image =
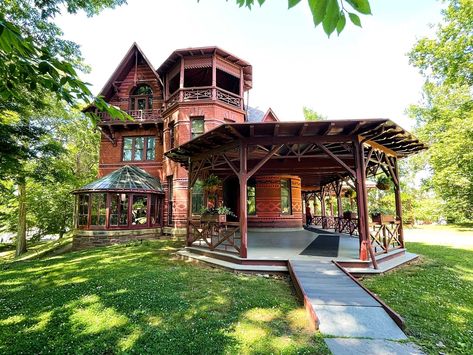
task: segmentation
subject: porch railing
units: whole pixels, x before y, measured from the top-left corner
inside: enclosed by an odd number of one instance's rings
[[[203,222],[199,220],[188,220],[188,245],[201,246],[207,247],[211,250],[220,250],[228,252],[233,252],[240,253],[241,244],[240,229],[240,222]]]
[[[314,216],[313,224],[322,227],[322,229],[333,229],[337,232],[343,233],[351,235],[358,235],[358,218],[340,218],[337,216]]]
[[[371,242],[375,252],[377,255],[387,253],[391,250],[397,249],[402,247],[402,244],[400,234],[400,228],[401,224],[399,220],[396,220],[391,222],[385,223],[370,223],[370,234]]]

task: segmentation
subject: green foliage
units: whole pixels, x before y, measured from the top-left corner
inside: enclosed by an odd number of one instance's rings
[[[154,241],[75,252],[26,262],[6,263],[0,266],[0,295],[0,354],[30,353],[69,353],[114,354],[118,353],[187,354],[270,354],[329,354],[322,338],[309,329],[306,312],[297,301],[287,280],[237,274],[217,269],[207,268],[174,259],[173,254],[183,243],[174,241]]]
[[[321,23],[325,33],[329,36],[336,30],[338,35],[342,32],[346,23],[346,18],[345,14],[348,14],[351,21],[354,25],[361,27],[361,21],[359,17],[355,12],[366,15],[371,15],[371,8],[368,0],[339,0],[308,0],[308,4],[313,17],[313,21],[316,28]],[[255,0],[236,0],[236,2],[240,7],[247,6],[250,10],[255,3]],[[288,8],[290,9],[300,3],[300,0],[288,0]],[[265,2],[265,0],[256,0],[261,7]],[[351,8],[345,8],[347,3]]]
[[[468,147],[473,146],[473,100],[472,95],[473,73],[473,54],[471,50],[473,43],[473,2],[469,0],[451,0],[447,8],[443,13],[443,21],[438,26],[435,38],[423,38],[414,46],[409,55],[411,63],[423,73],[426,79],[423,100],[418,105],[410,107],[409,114],[416,119],[417,124],[416,133],[421,139],[428,142],[430,149],[423,156],[427,161],[424,168],[431,170],[431,178],[426,182],[445,202],[442,206],[445,214],[450,220],[459,222],[473,217],[473,152]]]
[[[388,178],[384,173],[377,178],[376,185],[376,187],[381,190],[388,190],[392,187],[392,183],[390,178]]]
[[[315,121],[326,120],[327,118],[327,117],[315,111],[308,107],[304,106],[303,108],[303,112],[304,118],[306,121]]]
[[[365,279],[363,283],[403,317],[406,322],[406,332],[410,339],[420,345],[426,353],[433,354],[443,353],[448,354],[473,354],[473,340],[471,323],[473,325],[473,284],[470,279],[473,272],[473,250],[452,248],[438,245],[431,245],[428,241],[432,231],[427,231],[426,243],[408,243],[408,251],[420,254],[423,262],[382,275]],[[445,239],[450,237],[451,233],[445,232]]]

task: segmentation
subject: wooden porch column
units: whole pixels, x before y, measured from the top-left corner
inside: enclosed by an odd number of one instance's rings
[[[396,217],[399,221],[399,240],[402,248],[404,248],[404,236],[403,231],[402,210],[401,193],[400,188],[399,175],[399,171],[398,162],[397,158],[393,158],[394,164],[394,169],[395,179],[394,185],[395,201],[396,213]]]
[[[193,177],[193,173],[192,175],[193,169],[192,162],[191,160],[189,164],[188,183],[188,200],[187,221],[187,231],[186,242],[186,246],[191,246],[192,244],[191,232],[192,208],[192,203]]]
[[[363,144],[360,142],[359,137],[356,137],[353,142],[356,168],[356,177],[355,182],[358,214],[360,246],[359,256],[361,260],[368,260],[368,252],[375,269],[379,268],[378,267],[374,251],[372,247],[368,219],[368,201],[366,185],[366,176],[364,152]]]
[[[325,196],[325,185],[321,186],[320,200],[321,204],[321,209],[322,225],[322,229],[325,229],[326,227],[326,213]]]
[[[239,208],[240,228],[241,243],[240,250],[240,255],[243,259],[247,257],[247,187],[248,173],[247,162],[248,146],[244,143],[240,143],[240,168],[238,176],[240,189],[239,198],[240,204]]]
[[[341,225],[343,216],[342,205],[341,193],[342,189],[342,183],[339,179],[335,184],[335,190],[337,201],[337,207],[338,225],[337,223],[338,231],[342,230],[341,229]]]

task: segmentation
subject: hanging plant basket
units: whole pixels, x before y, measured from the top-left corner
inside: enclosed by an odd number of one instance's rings
[[[356,194],[355,190],[351,189],[347,189],[344,194],[345,197],[348,198],[353,198],[357,195]]]
[[[381,176],[383,177],[378,178],[376,185],[377,188],[384,191],[389,190],[391,187],[391,182],[389,178],[385,176]]]
[[[219,177],[213,174],[211,174],[203,183],[203,189],[209,193],[215,193],[218,189],[221,184],[221,181]]]

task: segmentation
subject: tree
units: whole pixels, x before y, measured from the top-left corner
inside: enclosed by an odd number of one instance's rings
[[[307,121],[315,121],[326,120],[327,118],[327,117],[305,106],[303,107],[303,111],[304,119]]]
[[[473,153],[468,147],[473,146],[473,99],[472,95],[473,69],[473,0],[451,0],[443,13],[443,20],[437,27],[435,38],[424,38],[418,41],[409,54],[411,63],[420,70],[426,80],[423,91],[423,100],[417,105],[410,107],[409,114],[416,119],[416,134],[422,139],[428,142],[430,149],[424,154],[428,164],[424,166],[431,171],[431,178],[427,182],[444,201],[444,213],[452,220],[459,221],[473,218]]]
[[[361,21],[359,17],[355,12],[366,15],[371,15],[371,10],[370,5],[368,0],[308,0],[308,4],[312,15],[315,28],[321,23],[325,33],[329,36],[336,30],[339,35],[342,32],[346,24],[346,14],[354,25],[361,27]],[[236,3],[241,7],[245,6],[251,9],[255,2],[255,0],[236,0]],[[299,4],[302,0],[288,0],[288,8],[290,9]],[[261,7],[265,2],[265,0],[256,0]],[[349,9],[345,8],[346,4],[350,5]]]

